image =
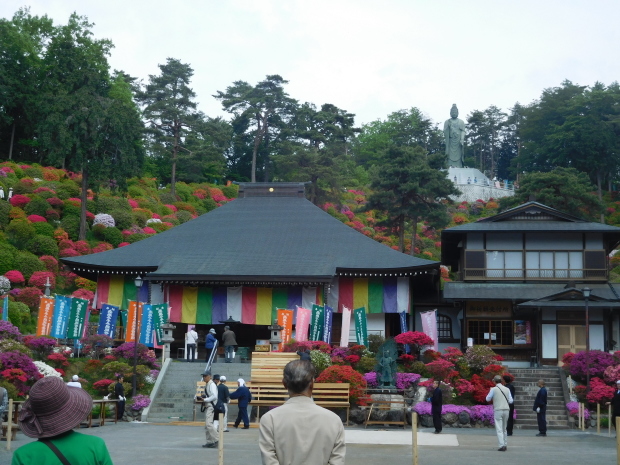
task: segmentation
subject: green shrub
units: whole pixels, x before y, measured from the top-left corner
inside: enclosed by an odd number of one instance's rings
[[[75,241],[79,239],[80,221],[79,216],[72,215],[70,216],[66,216],[62,218],[61,223],[61,227],[66,231],[68,235],[71,240]]]
[[[8,271],[15,269],[15,258],[18,251],[15,247],[5,242],[0,242],[0,274],[4,275]]]
[[[176,217],[170,218],[171,217],[162,219],[162,221],[170,223],[174,225],[174,226],[178,226],[180,223],[180,222]]]
[[[209,198],[208,199],[204,199],[202,203],[207,212],[211,211],[217,208],[217,204],[213,199]]]
[[[132,185],[128,187],[128,194],[133,198],[138,198],[147,197],[146,191],[142,188],[136,185]]]
[[[20,302],[10,301],[9,304],[9,320],[14,324],[19,326],[30,323],[30,311],[29,307],[25,304]]]
[[[385,338],[383,336],[376,334],[372,334],[368,336],[369,346],[369,351],[375,354],[377,354],[381,345],[385,342]]]
[[[54,237],[54,227],[50,224],[46,222],[37,222],[32,224],[35,230],[36,234],[42,235],[45,236]]]
[[[122,210],[130,212],[131,211],[131,207],[126,199],[117,197],[98,196],[96,203],[95,209],[90,211],[97,213],[109,213],[114,210]]]
[[[185,183],[181,182],[177,182],[175,185],[175,188],[177,196],[181,198],[181,200],[186,202],[192,197],[193,189]]]
[[[369,372],[374,371],[377,361],[375,357],[371,356],[363,356],[357,364],[356,363],[355,369],[359,372],[363,374]]]
[[[310,353],[311,361],[315,368],[317,376],[327,368],[332,365],[331,357],[327,354],[318,350],[311,350]]]
[[[47,211],[50,207],[50,204],[43,198],[37,195],[34,195],[31,201],[24,207],[24,211],[25,211],[27,215],[39,215],[45,217]]]
[[[43,179],[43,171],[41,167],[37,166],[30,166],[30,167],[23,169],[24,177]]]
[[[65,202],[64,204],[62,216],[64,217],[69,216],[78,216],[78,218],[81,214],[81,207],[75,205],[69,202]]]
[[[37,256],[32,253],[28,251],[18,251],[15,256],[15,269],[21,272],[27,281],[35,271],[46,271],[44,264],[39,260]]]
[[[191,213],[187,211],[183,210],[176,212],[176,214],[177,218],[181,224],[191,220],[193,218]]]
[[[10,243],[19,249],[23,249],[26,245],[36,234],[34,227],[32,224],[25,220],[16,219],[10,222],[6,229],[7,237]]]
[[[417,373],[421,375],[423,377],[428,377],[429,375],[428,370],[427,372],[426,365],[421,361],[414,361],[416,362],[412,362],[409,366],[410,367],[408,371],[412,373]]]
[[[104,228],[102,232],[103,240],[111,244],[115,247],[118,247],[119,244],[124,241],[124,239],[121,231],[115,227]]]
[[[149,237],[147,234],[140,233],[136,233],[136,234],[129,235],[126,239],[126,242],[133,243]]]
[[[0,226],[5,227],[9,224],[10,220],[9,213],[12,207],[10,203],[5,201],[0,201]]]
[[[178,201],[179,199],[175,196],[174,196],[169,192],[164,191],[159,194],[160,201],[164,204],[173,204],[173,203]]]
[[[29,194],[33,193],[34,189],[34,183],[32,182],[28,182],[31,180],[23,179],[25,180],[21,180],[15,184],[14,183],[13,189],[13,193],[16,194],[23,194],[21,195]]]
[[[238,186],[233,184],[221,188],[222,192],[226,197],[230,199],[232,198],[236,198],[238,194]]]
[[[37,235],[28,242],[26,249],[34,254],[38,256],[47,255],[58,257],[59,250],[56,241],[51,237],[43,235]]]
[[[122,230],[128,229],[135,224],[135,219],[133,213],[130,211],[117,209],[110,212],[109,213],[115,220],[116,227]]]
[[[140,211],[134,211],[133,214],[137,225],[143,228],[146,224],[146,221],[151,218],[150,217],[146,212]]]
[[[151,210],[163,217],[164,216],[170,215],[174,212],[172,210],[164,205],[160,205],[156,209]]]
[[[80,191],[80,187],[75,181],[71,180],[64,180],[56,189],[57,195],[60,199],[65,200],[69,198],[75,198],[79,197]]]

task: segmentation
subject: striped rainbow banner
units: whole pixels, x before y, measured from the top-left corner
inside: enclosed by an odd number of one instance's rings
[[[277,310],[281,308],[296,309],[296,307],[306,305],[310,306],[315,303],[322,303],[322,287],[261,288],[249,287],[190,287],[178,285],[169,285],[167,299],[170,307],[170,321],[191,324],[218,324],[230,317],[245,324],[269,325],[278,318]]]
[[[344,305],[348,309],[365,307],[367,313],[397,313],[401,311],[409,311],[410,306],[409,283],[409,278],[384,277],[370,278],[346,278],[342,277],[333,280],[330,286],[330,292],[327,298],[327,304],[340,314]]]

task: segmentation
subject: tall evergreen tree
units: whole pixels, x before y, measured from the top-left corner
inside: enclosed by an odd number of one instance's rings
[[[158,65],[161,71],[161,75],[149,75],[149,82],[138,95],[138,100],[143,106],[143,116],[149,127],[151,138],[151,150],[161,153],[165,153],[169,158],[171,165],[171,195],[176,195],[175,189],[177,165],[180,151],[188,151],[184,146],[186,136],[196,121],[198,115],[195,110],[197,105],[193,100],[196,96],[193,90],[189,87],[193,72],[191,66],[173,58],[168,58],[165,64]]]

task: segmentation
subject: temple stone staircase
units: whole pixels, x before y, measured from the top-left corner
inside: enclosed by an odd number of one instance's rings
[[[517,369],[513,367],[510,371],[515,377],[513,384],[515,388],[515,408],[517,414],[514,429],[530,429],[537,430],[537,414],[532,409],[538,389],[538,379],[545,380],[548,396],[548,400],[546,417],[548,429],[569,429],[569,420],[565,404],[565,399],[559,369],[550,367],[546,368]]]
[[[152,403],[146,421],[154,423],[166,423],[178,421],[193,421],[193,401],[196,390],[196,382],[202,380],[201,374],[206,366],[204,361],[189,363],[184,360],[174,360],[169,366],[156,397]],[[233,363],[228,364],[221,362],[213,363],[211,370],[213,374],[225,375],[228,383],[235,383],[240,376],[249,382],[251,363],[240,363],[238,359]],[[230,422],[235,420],[237,413],[237,404],[230,404],[228,416]],[[196,421],[204,422],[204,415],[197,406]]]

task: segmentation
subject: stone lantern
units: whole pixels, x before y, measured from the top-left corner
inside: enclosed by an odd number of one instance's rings
[[[281,334],[284,327],[278,324],[276,319],[272,325],[268,326],[268,330],[270,330],[271,334],[270,341],[269,339],[270,345],[270,351],[278,351],[279,347],[282,342]]]
[[[173,334],[173,330],[177,327],[168,322],[165,323],[161,324],[161,327],[163,334],[161,341],[164,343],[164,348],[163,359],[164,361],[170,357],[170,345],[174,340]]]

